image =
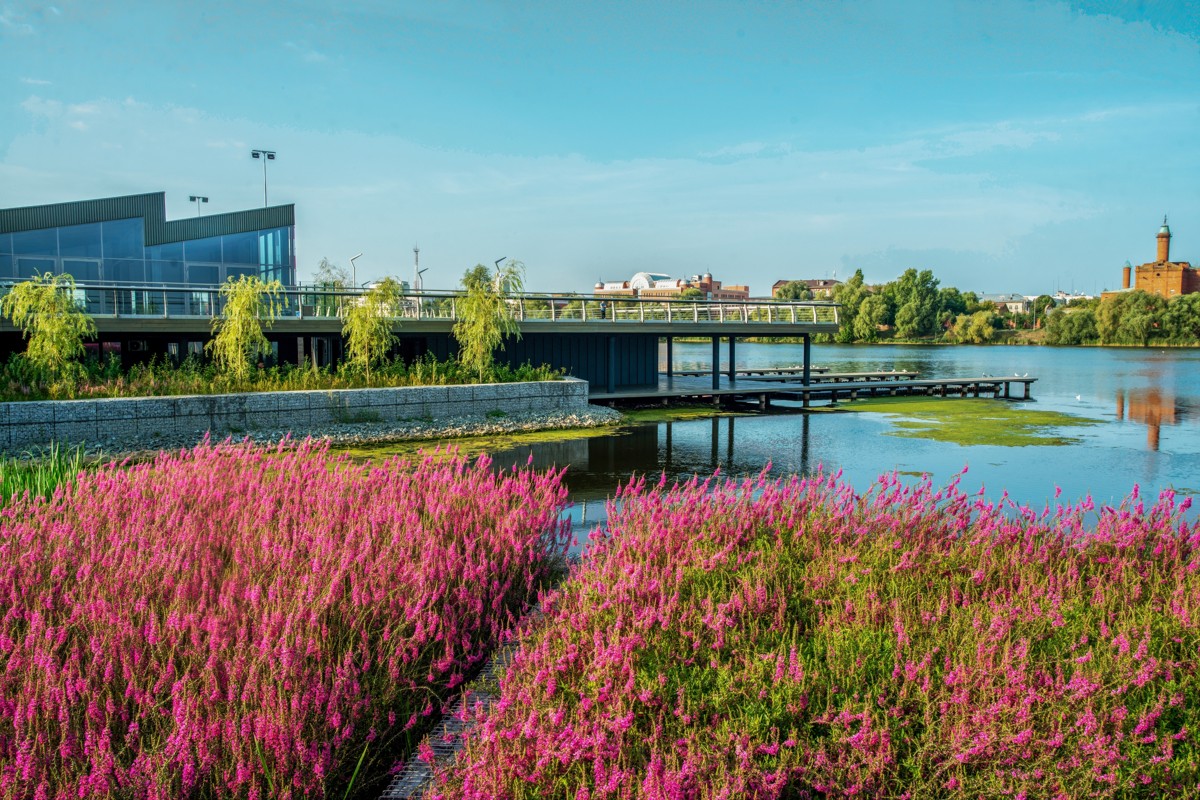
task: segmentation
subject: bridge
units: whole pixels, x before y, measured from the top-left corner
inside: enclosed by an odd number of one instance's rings
[[[811,336],[820,333],[834,334],[838,328],[838,304],[821,301],[714,301],[667,298],[613,297],[533,292],[512,295],[508,301],[522,336],[519,341],[508,341],[497,359],[510,364],[547,364],[589,381],[594,391],[612,393],[622,388],[658,384],[660,341],[665,340],[667,375],[671,374],[674,338],[710,338],[713,350],[711,388],[719,388],[720,341],[727,340],[729,365],[735,365],[737,339],[749,337],[793,337],[804,343],[803,380],[809,376]],[[218,286],[80,283],[75,296],[96,322],[100,353],[117,353],[127,362],[145,361],[156,355],[174,358],[201,351],[223,306]],[[279,362],[333,364],[342,358],[342,310],[360,299],[363,290],[335,290],[318,286],[288,287],[280,296],[280,314],[267,334]],[[404,294],[393,309],[399,354],[410,361],[427,353],[446,359],[457,350],[450,331],[459,318],[460,292],[427,291]],[[0,322],[0,351],[23,350],[19,334],[6,319]]]

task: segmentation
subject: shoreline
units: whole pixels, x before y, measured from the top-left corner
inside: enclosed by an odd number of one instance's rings
[[[194,437],[162,437],[154,442],[122,440],[112,437],[102,440],[83,443],[85,456],[91,459],[115,460],[148,458],[162,451],[192,448],[208,437],[213,441],[251,441],[257,444],[276,444],[287,437],[299,442],[307,438],[327,440],[334,446],[359,446],[411,441],[449,441],[464,438],[556,430],[583,429],[616,425],[622,421],[622,413],[606,407],[590,406],[583,412],[548,411],[544,412],[516,412],[504,414],[456,415],[437,420],[409,420],[391,423],[369,422],[336,423],[307,429],[279,428],[250,429],[229,434],[217,439],[207,432]]]

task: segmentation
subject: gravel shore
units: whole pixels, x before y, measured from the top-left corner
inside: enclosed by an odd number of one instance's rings
[[[258,429],[230,432],[212,432],[211,439],[218,440],[230,436],[239,441],[246,438],[259,443],[275,443],[287,436],[297,440],[310,437],[330,440],[334,445],[364,445],[409,440],[434,440],[519,433],[555,429],[588,428],[614,424],[620,421],[622,415],[614,409],[591,405],[585,412],[573,413],[556,411],[508,413],[503,416],[485,415],[470,415],[447,417],[435,420],[408,420],[392,422],[336,423],[316,429]],[[156,437],[152,440],[126,441],[111,438],[87,444],[88,452],[109,457],[142,454],[153,451],[191,447],[204,438],[204,431],[197,431],[194,437]]]

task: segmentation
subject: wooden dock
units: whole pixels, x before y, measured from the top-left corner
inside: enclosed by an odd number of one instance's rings
[[[806,407],[814,400],[827,399],[834,405],[840,400],[853,400],[863,396],[899,396],[986,397],[1029,400],[1036,377],[1009,377],[987,376],[960,378],[921,379],[907,376],[878,377],[887,373],[857,373],[872,377],[856,380],[817,380],[814,375],[807,385],[794,378],[787,380],[765,380],[749,376],[732,380],[722,374],[715,389],[709,377],[683,376],[677,373],[671,376],[661,375],[657,384],[640,387],[626,387],[614,392],[593,389],[589,398],[591,402],[611,404],[630,402],[668,402],[684,399],[706,399],[718,405],[725,400],[744,399],[757,401],[759,409],[768,409],[772,399],[799,402]],[[1017,399],[1013,389],[1014,385],[1021,387],[1021,396]]]

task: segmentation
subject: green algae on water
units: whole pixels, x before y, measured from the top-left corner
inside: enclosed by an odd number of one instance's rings
[[[924,438],[967,446],[980,445],[1007,446],[1060,446],[1078,443],[1078,439],[1067,434],[1063,429],[1085,427],[1097,424],[1097,420],[1054,411],[1034,409],[1025,404],[989,399],[945,398],[911,398],[897,397],[864,399],[847,404],[842,407],[853,412],[875,412],[889,415],[894,428],[889,435],[911,438]]]
[[[651,423],[688,421],[698,419],[706,419],[714,417],[745,416],[750,412],[734,410],[708,405],[680,405],[678,406],[663,406],[632,409],[622,411],[622,424],[646,424]]]
[[[472,458],[485,454],[495,453],[526,445],[589,438],[614,434],[618,429],[612,425],[582,428],[564,428],[479,436],[409,439],[349,446],[331,445],[330,453],[345,453],[355,460],[382,459],[396,456],[411,457],[419,453],[432,454],[435,449],[447,454],[451,453]]]

